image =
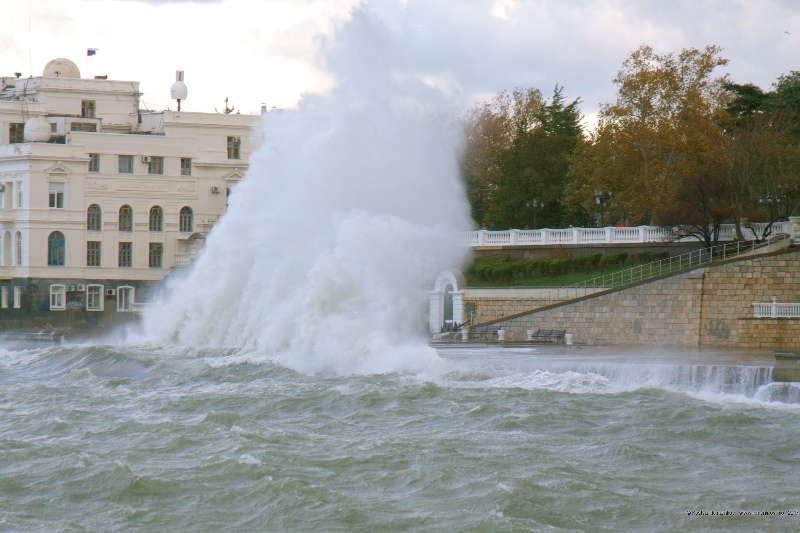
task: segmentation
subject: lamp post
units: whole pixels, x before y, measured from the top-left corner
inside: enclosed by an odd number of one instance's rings
[[[526,201],[526,207],[533,209],[533,229],[536,229],[537,226],[536,221],[536,215],[537,209],[544,208],[544,202],[538,200],[534,198],[533,200]]]
[[[606,202],[610,199],[612,195],[612,191],[607,191],[595,190],[594,193],[596,202],[600,207],[601,213],[599,227],[604,227],[604,209]]]

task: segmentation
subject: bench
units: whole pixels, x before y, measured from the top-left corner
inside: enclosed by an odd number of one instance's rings
[[[535,334],[530,330],[528,330],[528,340],[535,342],[550,342],[557,343],[565,338],[566,330],[546,329],[539,329]]]
[[[498,341],[500,336],[498,332],[501,331],[502,328],[495,326],[476,326],[469,328],[469,337],[482,338],[489,337],[493,337],[497,336]]]

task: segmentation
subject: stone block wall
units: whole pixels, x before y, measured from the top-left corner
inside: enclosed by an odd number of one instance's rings
[[[800,302],[800,252],[792,252],[724,265],[708,270],[704,282],[704,302],[701,320],[701,337],[705,346],[745,346],[757,348],[792,348],[800,346],[800,319],[753,319],[752,303],[771,302],[774,296],[780,302]]]
[[[537,312],[497,324],[505,329],[507,340],[524,340],[527,329],[564,329],[573,334],[575,342],[589,345],[616,344],[772,348],[800,348],[800,319],[753,319],[752,303],[769,302],[774,295],[781,302],[800,302],[800,251],[793,249],[706,268],[617,291],[547,310]],[[517,313],[522,301],[507,305],[502,311],[506,316]]]

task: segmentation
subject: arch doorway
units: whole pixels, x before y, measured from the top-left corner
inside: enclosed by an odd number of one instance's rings
[[[465,280],[461,271],[443,271],[437,278],[434,284],[433,291],[429,292],[430,303],[429,318],[429,327],[431,335],[445,332],[452,331],[455,323],[462,324],[464,320],[463,295],[459,288],[465,285]]]

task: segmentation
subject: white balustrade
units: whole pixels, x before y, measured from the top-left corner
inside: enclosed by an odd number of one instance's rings
[[[662,227],[647,226],[631,227],[575,228],[551,229],[491,231],[483,230],[462,233],[459,238],[460,244],[468,247],[491,246],[520,246],[543,245],[586,244],[665,242],[671,241],[670,231]],[[748,227],[742,227],[743,236],[748,240],[762,239],[768,223],[755,223]],[[736,241],[735,225],[726,223],[719,228],[719,242]],[[788,222],[775,222],[770,229],[770,237],[782,233],[791,233],[792,223]],[[687,237],[677,240],[681,242],[697,242],[696,237]]]
[[[775,297],[773,297],[773,301],[769,303],[753,303],[753,314],[754,318],[800,318],[800,303],[778,303]]]

